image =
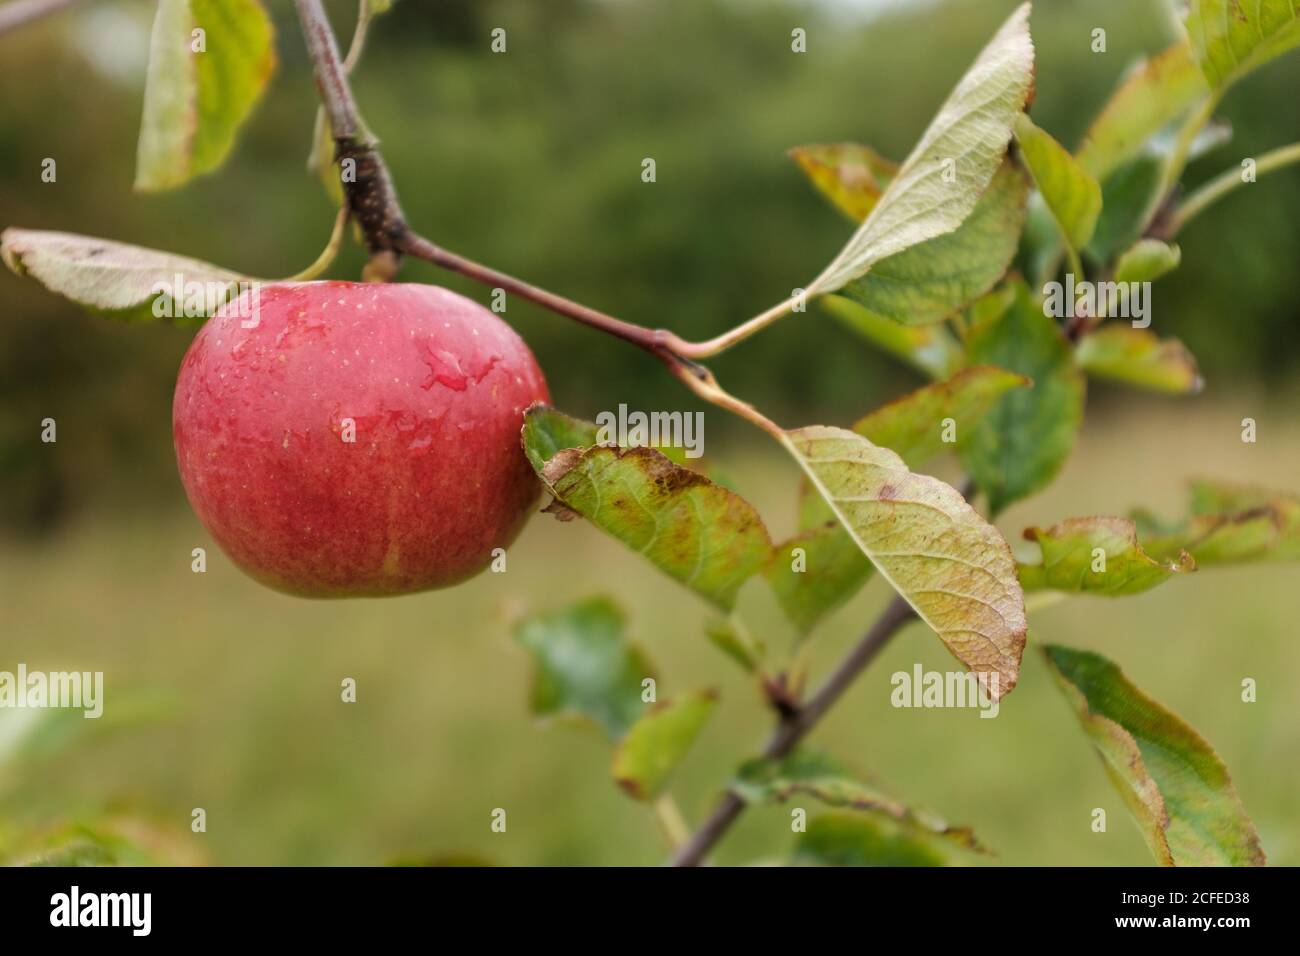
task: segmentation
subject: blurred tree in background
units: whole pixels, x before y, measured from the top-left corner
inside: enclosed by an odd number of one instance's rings
[[[853,229],[815,196],[784,154],[794,144],[861,140],[900,160],[982,41],[1014,6],[1014,0],[963,0],[905,5],[870,19],[842,4],[722,0],[402,0],[376,23],[354,84],[368,122],[381,138],[409,219],[422,232],[450,248],[615,314],[703,339],[779,300],[811,279]],[[327,238],[334,210],[304,166],[316,107],[309,67],[290,3],[275,3],[281,72],[224,169],[176,192],[145,196],[130,192],[152,4],[138,0],[103,0],[0,40],[0,223],[84,233],[170,249],[261,276],[288,275],[313,259]],[[0,527],[7,533],[42,533],[82,508],[150,509],[181,502],[169,432],[174,376],[193,328],[131,328],[103,321],[6,273],[0,276]],[[1159,285],[1154,304],[1161,334],[1181,336],[1198,357],[1211,389],[1238,381],[1279,386],[1300,363],[1300,338],[1294,332],[1300,294],[1300,237],[1286,212],[1300,207],[1300,177],[1283,172],[1213,208],[1182,236],[1182,279]],[[783,423],[845,422],[910,384],[910,374],[881,358],[815,308],[715,363],[729,390],[763,401]],[[1132,60],[1167,46],[1175,28],[1165,0],[1038,0],[1033,19],[1040,69],[1034,119],[1069,146]],[[586,416],[624,400],[646,408],[695,408],[690,396],[641,353],[515,300],[506,316],[530,342],[544,366],[579,370],[550,381],[558,405]],[[1298,137],[1300,60],[1272,64],[1228,98],[1220,112],[1235,125],[1235,141],[1197,161],[1190,176],[1199,180]],[[412,262],[402,278],[444,283],[482,301],[488,291]],[[334,277],[357,278],[362,258],[354,247],[332,271]],[[330,5],[340,35],[350,32],[354,3]],[[40,422],[55,417],[62,443],[41,447]],[[490,53],[489,32],[498,25],[508,32],[508,53]],[[792,27],[808,30],[808,54],[790,53]],[[1091,30],[1107,29],[1107,53],[1091,52]],[[42,160],[57,159],[57,183],[40,182]],[[639,179],[644,157],[656,159],[657,183]],[[555,361],[570,351],[586,361]]]

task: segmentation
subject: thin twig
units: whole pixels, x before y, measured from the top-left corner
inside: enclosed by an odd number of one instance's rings
[[[1170,236],[1175,234],[1194,218],[1219,199],[1245,183],[1240,169],[1231,168],[1196,190],[1181,204],[1173,215],[1168,232]],[[1256,177],[1261,176],[1291,164],[1300,163],[1300,142],[1272,150],[1258,157],[1255,166]]]
[[[788,313],[799,301],[790,298],[720,336],[701,343],[691,343],[666,330],[645,328],[616,318],[487,267],[442,248],[412,231],[407,225],[383,157],[360,118],[348,78],[348,65],[340,60],[336,39],[320,0],[295,0],[320,96],[335,139],[337,160],[341,168],[350,160],[353,164],[351,175],[343,176],[343,187],[350,211],[364,234],[371,256],[365,276],[370,281],[387,281],[395,275],[403,252],[496,288],[500,287],[550,310],[630,342],[664,360],[703,397],[721,393],[714,381],[701,389],[690,379],[706,380],[694,359],[709,357],[754,334]],[[771,424],[758,421],[742,402],[738,412],[766,429]]]
[[[81,1],[79,0],[13,0],[0,6],[0,36],[28,23],[56,13]]]

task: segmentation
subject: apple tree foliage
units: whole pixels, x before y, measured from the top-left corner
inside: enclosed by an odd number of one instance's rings
[[[1190,0],[1183,39],[1129,70],[1073,152],[1031,119],[1035,69],[1028,3],[1017,9],[978,54],[906,157],[897,162],[854,142],[796,147],[790,155],[815,189],[856,226],[840,251],[799,295],[932,382],[842,427],[820,424],[781,429],[739,401],[717,403],[763,425],[801,470],[798,530],[778,540],[754,506],[715,475],[654,448],[601,444],[595,425],[542,405],[527,410],[521,446],[552,500],[545,510],[561,520],[584,520],[631,549],[717,613],[705,636],[754,679],[787,728],[807,718],[802,655],[820,623],[876,577],[906,603],[895,625],[914,615],[999,700],[1017,686],[1033,600],[1135,595],[1220,563],[1300,559],[1300,495],[1243,486],[1196,483],[1187,515],[1172,520],[1151,515],[1063,517],[1048,528],[1030,527],[1015,551],[990,519],[1053,482],[1069,458],[1084,414],[1086,382],[1094,377],[1171,395],[1193,394],[1203,385],[1194,358],[1182,343],[1096,312],[1060,321],[1045,307],[1043,285],[1057,277],[1149,283],[1178,269],[1179,182],[1187,163],[1228,136],[1212,115],[1224,92],[1262,64],[1300,45],[1300,0]],[[1041,641],[1037,650],[1159,864],[1263,864],[1263,849],[1222,761],[1204,738],[1101,655]],[[648,655],[629,639],[623,614],[609,598],[595,597],[521,620],[515,636],[535,660],[531,708],[539,717],[586,721],[609,738],[611,778],[633,799],[653,805],[673,845],[690,835],[668,793],[673,773],[720,704],[713,689],[677,690],[659,700]],[[136,189],[171,189],[220,165],[276,67],[272,26],[261,1],[161,0],[154,26],[138,155]],[[795,737],[734,769],[724,785],[727,799],[750,805],[802,801],[825,806],[787,851],[790,863],[942,865],[950,854],[986,851],[973,832],[890,795],[863,773],[802,743],[803,726]],[[233,291],[246,276],[172,254],[77,235],[8,228],[1,247],[7,266],[86,308],[127,320],[152,320],[160,291],[175,273]],[[799,637],[790,657],[775,654],[735,616],[738,595],[752,581],[768,588]],[[329,162],[329,121],[321,111],[311,161],[339,203],[343,192]],[[971,480],[965,493],[925,473],[934,458],[953,450]],[[347,66],[354,63],[366,22],[388,5],[367,0]],[[205,50],[190,42],[198,26],[206,32]]]

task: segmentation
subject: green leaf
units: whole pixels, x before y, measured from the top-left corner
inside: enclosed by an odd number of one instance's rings
[[[1121,325],[1108,325],[1083,338],[1076,350],[1077,361],[1088,374],[1159,392],[1171,394],[1194,394],[1200,391],[1204,384],[1194,357],[1178,339],[1160,339],[1148,330]]]
[[[1188,111],[1194,103],[1209,92],[1187,41],[1181,41],[1154,57],[1140,63],[1130,70],[1091,125],[1077,154],[1078,162],[1100,182],[1117,168],[1137,156],[1152,137]]]
[[[746,672],[753,673],[762,668],[766,650],[762,642],[752,637],[739,622],[731,619],[715,618],[706,623],[705,628],[706,637],[725,654],[742,667]]]
[[[1016,118],[1015,133],[1022,157],[1067,243],[1076,251],[1083,248],[1092,236],[1102,205],[1101,189],[1096,180],[1049,134],[1034,124],[1027,115],[1022,114]]]
[[[929,811],[914,810],[884,794],[874,787],[857,779],[853,773],[837,761],[822,753],[810,750],[800,750],[781,761],[759,758],[743,764],[732,784],[732,790],[748,803],[783,803],[795,796],[806,795],[832,807],[859,810],[888,819],[916,833],[939,837],[965,849],[987,852],[969,827],[953,827]]]
[[[765,576],[785,615],[802,636],[810,633],[821,620],[858,592],[870,576],[873,566],[837,520],[801,533],[777,545]],[[795,549],[801,549],[803,556],[796,556]]]
[[[865,274],[879,261],[925,241],[955,230],[971,213],[1003,161],[1015,118],[1025,106],[1033,80],[1033,48],[1028,29],[1029,3],[1016,10],[961,79],[865,221],[843,249],[808,289],[809,296],[835,291]]]
[[[525,453],[533,467],[539,474],[544,470],[546,463],[560,451],[567,449],[584,449],[597,444],[598,427],[594,424],[568,415],[542,403],[536,403],[525,410],[526,425],[522,432],[522,443]]]
[[[844,429],[814,426],[785,433],[786,445],[866,556],[963,663],[974,671],[995,701],[1015,687],[1026,631],[1023,597],[1006,541],[953,489],[935,478],[911,473],[898,455]]]
[[[1300,560],[1300,495],[1246,486],[1201,481],[1193,484],[1191,514],[1173,526],[1165,525],[1146,515],[1135,515],[1147,552],[1163,557],[1181,550],[1189,552],[1200,566],[1267,560]]]
[[[1134,686],[1112,662],[1097,654],[1049,644],[1043,648],[1045,658],[1100,757],[1111,780],[1136,821],[1156,861],[1163,865],[1265,865],[1265,859],[1256,830],[1244,811],[1224,764],[1208,743],[1187,724]]]
[[[945,864],[944,858],[924,842],[905,833],[888,831],[874,821],[855,814],[839,812],[820,815],[809,822],[806,831],[798,836],[792,862],[797,865],[808,865],[856,867],[877,866],[941,866]]]
[[[1033,383],[1023,376],[988,365],[979,365],[963,369],[947,380],[925,386],[873,411],[854,424],[853,429],[876,445],[892,449],[911,469],[919,466],[953,445],[944,441],[946,421],[951,419],[954,441],[959,441],[994,405],[999,398],[1012,389],[1029,387]]]
[[[1117,254],[1133,245],[1141,236],[1160,206],[1167,156],[1145,153],[1119,167],[1102,182],[1103,208],[1086,251],[1099,262],[1110,262]]]
[[[1003,164],[967,219],[953,231],[918,244],[876,263],[867,274],[844,285],[840,293],[880,316],[905,325],[935,324],[991,289],[1004,274],[1014,256],[1024,224],[1028,182],[1023,173],[1009,161]]]
[[[967,351],[970,363],[989,364],[1029,377],[1034,384],[1028,389],[1014,389],[1001,397],[995,406],[966,434],[958,453],[980,490],[988,497],[991,514],[997,515],[1010,504],[1046,486],[1057,475],[1069,453],[1082,418],[1085,385],[1070,346],[1037,297],[1018,279],[1013,285],[1014,296],[1009,307],[999,315],[984,316],[969,329]]]
[[[258,0],[161,0],[153,27],[137,161],[135,188],[142,191],[170,189],[219,166],[233,145],[238,130],[259,99],[275,67],[274,30],[269,15]]]
[[[959,367],[963,359],[960,345],[945,326],[939,324],[924,326],[907,326],[871,312],[855,302],[837,295],[827,295],[820,300],[824,308],[838,320],[880,349],[902,360],[919,371],[935,379],[946,377]]]
[[[675,464],[655,449],[638,447],[624,449],[610,446],[561,447],[584,433],[583,426],[540,405],[526,411],[523,446],[540,477],[562,507],[582,516],[724,611],[732,610],[741,584],[768,563],[772,545],[760,516],[746,500],[695,472]]]
[[[717,694],[712,691],[697,691],[654,705],[631,728],[615,750],[611,770],[614,779],[628,794],[638,800],[651,801],[661,795],[670,776],[699,734],[716,704]]]
[[[1177,268],[1182,257],[1179,247],[1156,239],[1144,238],[1138,241],[1119,257],[1115,270],[1115,281],[1120,283],[1153,281]]]
[[[1032,191],[1027,202],[1026,221],[1020,244],[1018,270],[1027,277],[1032,287],[1040,288],[1056,274],[1060,267],[1064,246],[1060,229],[1041,194]]]
[[[819,191],[837,208],[855,222],[862,222],[875,206],[889,182],[898,174],[899,168],[896,163],[886,159],[869,147],[851,143],[842,143],[791,148],[788,152]]]
[[[606,598],[594,597],[557,610],[531,615],[515,626],[515,637],[535,658],[531,708],[535,716],[587,719],[599,726],[612,741],[620,738],[646,711],[642,698],[642,681],[653,676],[652,667],[639,649],[625,639],[625,617],[619,608]]]
[[[1117,596],[1137,594],[1150,589],[1177,574],[1195,570],[1195,561],[1184,551],[1172,562],[1158,561],[1149,556],[1138,543],[1135,523],[1131,519],[1116,517],[1083,517],[1067,519],[1047,529],[1030,527],[1024,533],[1025,538],[1040,545],[1041,559],[1038,563],[1019,565],[1021,584],[1026,591],[1049,590]]]
[[[1224,89],[1246,74],[1300,44],[1300,0],[1191,0],[1187,20],[1187,27],[1192,49],[1208,82],[1217,89]]]
[[[65,233],[9,228],[0,233],[0,255],[15,274],[32,276],[49,290],[89,309],[128,321],[157,321],[160,316],[172,318],[205,318],[211,315],[245,284],[252,279],[201,261],[117,242]],[[177,277],[185,288],[177,289]]]

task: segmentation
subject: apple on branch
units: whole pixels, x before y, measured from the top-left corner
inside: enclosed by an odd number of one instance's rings
[[[549,398],[546,382],[529,348],[511,328],[482,306],[445,289],[425,285],[314,282],[261,286],[228,303],[200,330],[181,365],[175,394],[172,425],[180,475],[196,514],[232,560],[257,580],[288,593],[316,597],[393,595],[452,585],[483,571],[496,549],[510,546],[539,496],[540,486],[518,443],[524,408]]]

